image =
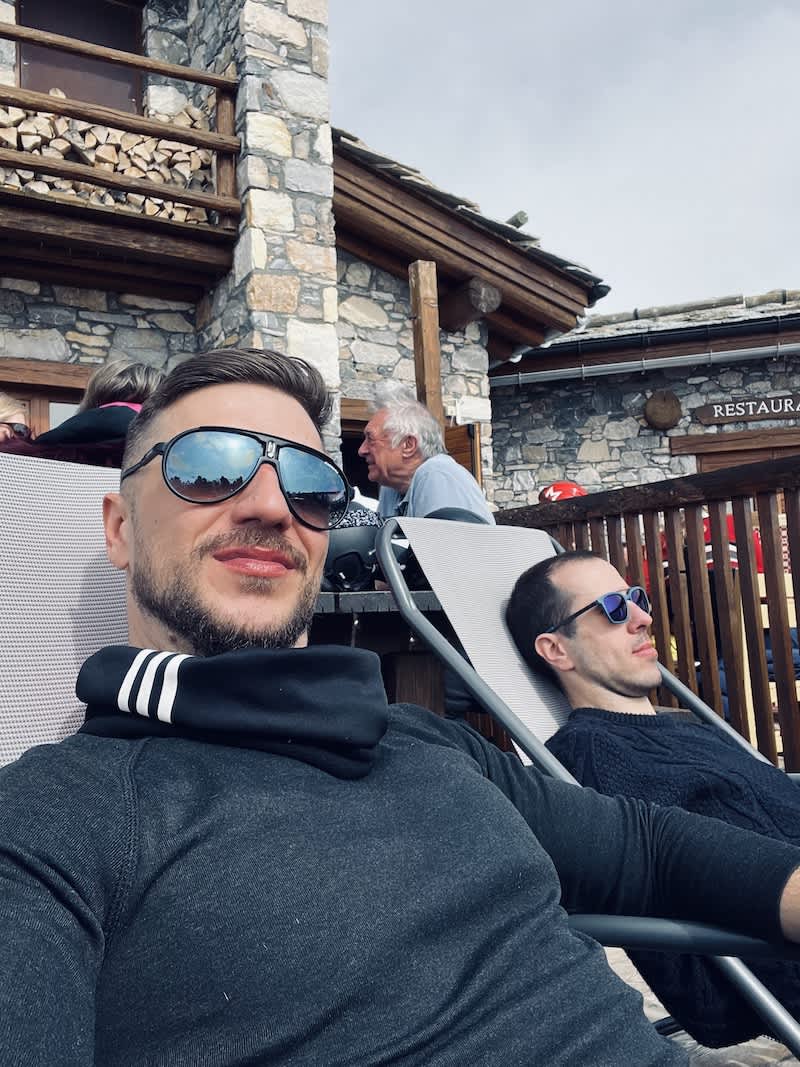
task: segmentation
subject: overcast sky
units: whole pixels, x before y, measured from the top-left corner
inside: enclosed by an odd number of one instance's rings
[[[332,119],[374,148],[415,167],[442,188],[477,202],[484,213],[504,220],[522,208],[530,216],[526,229],[540,238],[543,248],[585,264],[613,289],[596,307],[598,313],[776,288],[800,289],[800,0],[445,0],[329,0]]]

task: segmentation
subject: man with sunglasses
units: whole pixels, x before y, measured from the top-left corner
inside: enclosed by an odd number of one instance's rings
[[[631,587],[609,563],[591,552],[573,551],[541,561],[519,577],[505,610],[509,629],[522,656],[534,673],[558,683],[574,709],[569,719],[546,744],[581,783],[609,796],[621,794],[664,805],[673,805],[800,846],[800,787],[781,771],[753,756],[719,729],[700,722],[690,713],[656,714],[649,695],[661,684],[657,655],[650,636],[651,617],[648,595],[642,587]],[[735,1044],[764,1033],[764,1023],[738,995],[732,993],[715,968],[699,957],[639,952],[631,954],[637,966],[672,1015],[701,1044],[716,1047]],[[800,1017],[800,965],[790,962],[753,962],[752,970],[796,1017]]]
[[[352,493],[338,467],[322,452],[320,431],[330,407],[321,376],[308,364],[272,353],[231,350],[206,353],[177,366],[144,405],[130,432],[120,488],[103,502],[110,560],[127,572],[130,645],[101,649],[82,666],[75,691],[88,708],[81,732],[58,745],[35,748],[0,774],[0,1063],[27,1067],[309,1065],[461,1067],[465,1064],[664,1067],[686,1063],[685,1055],[656,1034],[642,1016],[640,998],[611,974],[599,945],[571,933],[559,903],[572,910],[649,911],[726,922],[756,934],[800,940],[800,850],[774,843],[765,855],[757,836],[723,827],[710,836],[702,819],[599,796],[543,777],[458,724],[411,706],[387,707],[377,656],[360,648],[308,646],[307,634],[325,558],[327,535],[344,513]]]

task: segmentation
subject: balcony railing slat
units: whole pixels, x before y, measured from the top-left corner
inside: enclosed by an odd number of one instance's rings
[[[722,700],[719,673],[716,667],[718,658],[710,591],[701,508],[697,505],[690,505],[685,508],[685,539],[689,578],[690,605],[696,638],[696,658],[703,664],[713,665],[707,670],[701,672],[700,687],[703,698],[718,714],[722,715]]]
[[[757,494],[757,500],[769,618],[769,626],[785,767],[790,771],[800,771],[800,725],[793,665],[785,582],[783,578],[783,564],[776,492],[769,492]]]
[[[575,539],[575,549],[590,550],[591,544],[589,523],[585,521],[577,521],[573,524]]]
[[[626,566],[620,573],[627,574],[630,584],[644,587],[646,585],[644,573],[641,529],[638,515],[630,514],[625,516],[625,546]]]
[[[99,105],[8,86],[0,86],[0,103],[9,104],[32,111],[59,114],[96,124],[168,140],[172,140],[212,150],[221,153],[238,153],[241,144],[238,138],[212,132],[172,125]]]
[[[235,93],[238,84],[235,78],[197,69],[185,67],[138,54],[97,45],[34,28],[3,22],[0,26],[0,38],[32,43],[45,47],[58,49],[71,54],[87,56],[110,63],[186,81],[207,85]]]
[[[622,537],[622,523],[620,515],[608,515],[606,522],[606,529],[609,551],[609,561],[623,576],[626,571],[626,560]]]
[[[669,582],[669,595],[672,611],[672,630],[675,640],[679,675],[684,682],[694,693],[698,692],[696,673],[694,667],[695,660],[688,589],[683,548],[684,537],[680,512],[676,510],[669,510],[664,513],[664,522],[667,545],[667,555]]]
[[[716,614],[719,630],[721,651],[725,668],[727,696],[731,725],[753,745],[755,741],[747,712],[745,681],[746,672],[742,634],[742,618],[735,592],[730,543],[728,533],[726,507],[723,502],[715,501],[708,505],[714,566],[712,578],[716,602]]]
[[[83,164],[7,149],[0,149],[0,165],[8,166],[85,182],[108,188],[137,193],[163,200],[175,200],[184,203],[237,216],[241,213],[241,204],[237,198],[194,191],[169,183],[158,183],[144,179],[128,178],[110,171]]]
[[[595,517],[590,520],[591,546],[592,551],[608,560],[608,552],[605,533],[605,523],[603,517]]]
[[[757,740],[759,751],[775,765],[778,761],[765,648],[763,637],[763,623],[753,537],[752,507],[750,499],[745,497],[734,497],[732,501],[738,565],[737,572],[746,636],[749,673]]]
[[[675,659],[673,655],[662,554],[661,546],[659,513],[655,511],[644,511],[642,516],[648,565],[649,583],[652,605],[653,631],[660,660],[669,671],[675,673]],[[665,706],[678,707],[678,702],[672,693],[662,687],[659,701]]]
[[[786,528],[795,603],[800,602],[800,490],[787,490],[784,494],[784,501],[786,520]]]

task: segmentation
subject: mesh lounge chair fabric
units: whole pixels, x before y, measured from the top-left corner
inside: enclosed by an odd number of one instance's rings
[[[571,708],[563,694],[556,686],[543,682],[534,685],[527,667],[510,642],[504,619],[505,604],[521,571],[520,559],[534,561],[556,553],[552,540],[542,531],[514,527],[490,526],[405,517],[397,520],[412,543],[414,554],[433,587],[476,671],[535,735],[545,742],[567,719]],[[461,580],[451,581],[455,565],[459,569]]]
[[[119,471],[16,455],[0,455],[0,738],[0,765],[9,763],[31,745],[57,741],[77,729],[83,718],[83,708],[75,696],[74,685],[81,662],[102,646],[127,641],[124,576],[107,563],[101,519],[102,494],[119,488]]]

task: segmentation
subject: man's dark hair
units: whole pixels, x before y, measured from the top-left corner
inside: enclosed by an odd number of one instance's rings
[[[571,613],[570,596],[555,585],[551,576],[561,567],[577,560],[594,560],[600,558],[597,554],[586,550],[575,550],[544,559],[527,570],[517,580],[506,607],[506,624],[520,654],[532,671],[551,680],[558,680],[558,675],[548,663],[539,655],[534,644],[537,637],[554,627]],[[568,637],[574,634],[575,620],[563,627],[563,634]]]
[[[143,403],[142,408],[129,427],[122,469],[130,465],[137,456],[141,443],[154,419],[183,396],[206,387],[222,384],[239,383],[268,386],[285,393],[297,401],[305,410],[319,433],[331,414],[332,399],[321,375],[317,369],[302,359],[283,355],[274,351],[245,348],[213,349],[192,357],[177,365]]]

